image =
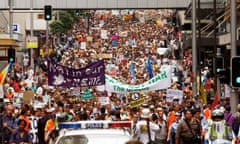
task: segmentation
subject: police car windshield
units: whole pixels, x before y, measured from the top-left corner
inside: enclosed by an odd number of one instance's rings
[[[95,134],[90,134],[86,135],[82,135],[68,136],[64,136],[60,139],[58,143],[55,144],[123,144],[127,142],[130,139],[129,136],[125,135],[115,135],[107,134],[109,135]],[[98,132],[101,133],[101,131]]]
[[[86,136],[82,135],[78,135],[74,136],[66,136],[62,137],[58,144],[88,144],[88,138]]]

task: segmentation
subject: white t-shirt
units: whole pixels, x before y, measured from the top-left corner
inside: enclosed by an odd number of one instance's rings
[[[142,142],[144,143],[142,144],[147,144],[149,142],[148,129],[147,122],[146,120],[143,120],[139,121],[136,125],[136,138],[140,140]],[[149,122],[149,123],[151,138],[154,142],[155,138],[155,132],[159,130],[160,129],[158,125],[151,122]]]
[[[43,92],[43,88],[40,86],[39,86],[36,91],[36,93],[38,96],[42,96]]]
[[[27,71],[28,79],[33,79],[34,70],[33,69],[30,69]]]

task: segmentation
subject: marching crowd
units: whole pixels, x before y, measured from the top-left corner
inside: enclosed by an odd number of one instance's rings
[[[228,97],[220,100],[213,108],[211,104],[214,96],[209,92],[213,88],[214,82],[207,69],[203,72],[203,76],[206,95],[208,100],[205,104],[192,94],[192,88],[191,86],[193,78],[191,70],[191,51],[186,49],[183,53],[181,31],[173,20],[175,19],[175,10],[142,10],[126,11],[124,12],[120,11],[92,11],[89,16],[88,21],[82,19],[74,25],[73,29],[65,34],[61,39],[61,43],[57,44],[48,55],[42,56],[39,63],[40,68],[36,71],[31,67],[26,66],[16,63],[8,74],[3,85],[5,101],[5,112],[2,118],[5,143],[20,144],[41,144],[50,143],[53,138],[57,136],[57,123],[62,122],[71,122],[85,120],[106,120],[119,121],[126,120],[133,121],[133,138],[140,141],[145,144],[149,142],[161,144],[167,144],[204,143],[211,142],[219,138],[227,140],[238,141],[240,118],[239,111],[235,114],[230,113],[231,109]],[[162,71],[164,66],[168,65],[172,67],[172,85],[168,89],[175,89],[183,91],[182,97],[174,97],[169,102],[166,89],[154,91],[122,94],[106,91],[100,91],[94,86],[88,87],[93,97],[89,99],[82,100],[81,96],[86,88],[82,87],[66,87],[52,86],[48,85],[47,59],[50,59],[61,65],[65,66],[69,68],[77,69],[85,67],[98,59],[104,59],[105,73],[123,83],[134,85],[143,83],[151,78],[147,68],[148,59],[150,59],[152,68],[152,72],[155,76]],[[129,103],[140,98],[144,98],[144,103],[133,107]],[[106,101],[102,102],[98,97],[105,97]],[[133,71],[130,67],[131,63],[134,63]],[[240,111],[240,105],[236,108]]]

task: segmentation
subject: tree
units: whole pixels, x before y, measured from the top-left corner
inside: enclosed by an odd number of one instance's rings
[[[72,28],[74,21],[74,20],[71,14],[66,11],[61,11],[59,14],[60,21],[63,23],[63,27],[65,31],[70,30]]]
[[[54,21],[49,25],[51,29],[51,31],[53,34],[64,33],[65,32],[64,28],[64,24],[60,21],[56,20],[57,21]]]
[[[67,10],[63,11],[60,11],[59,14],[59,20],[54,20],[56,21],[51,22],[50,26],[51,30],[52,33],[55,34],[59,33],[66,32],[71,29],[72,29],[74,23],[78,22],[80,17],[87,17],[89,15],[90,11],[88,10]],[[56,18],[56,13],[54,14],[55,16]]]

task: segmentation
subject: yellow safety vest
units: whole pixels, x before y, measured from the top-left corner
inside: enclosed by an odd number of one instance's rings
[[[208,128],[209,136],[210,140],[214,141],[214,140],[218,139],[218,136],[216,124],[211,120],[209,120],[208,123]],[[233,139],[231,138],[229,134],[231,133],[231,127],[225,124],[225,120],[224,122],[224,131],[221,133],[222,139],[229,140]]]

